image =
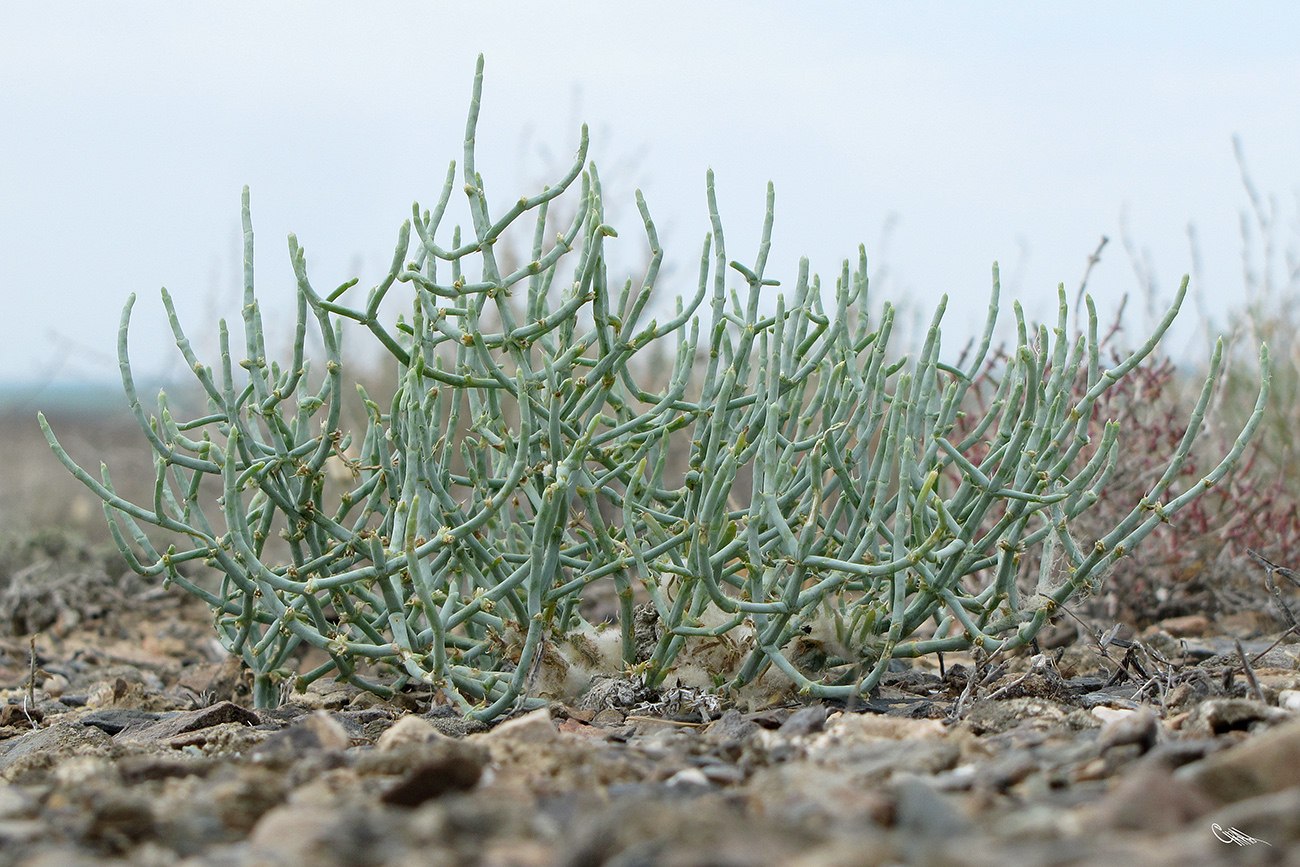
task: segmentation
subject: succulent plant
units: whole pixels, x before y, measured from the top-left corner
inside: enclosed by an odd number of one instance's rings
[[[253,240],[247,188],[243,200],[245,283],[242,360],[223,321],[217,365],[199,360],[164,289],[173,338],[207,400],[202,416],[179,422],[163,392],[147,415],[134,382],[127,346],[133,296],[123,311],[118,348],[126,397],[157,457],[154,502],[134,504],[117,495],[106,467],[98,480],[75,464],[41,418],[54,453],[102,500],[112,535],[135,571],[178,585],[211,605],[220,641],[253,670],[255,703],[273,706],[284,688],[332,675],[384,696],[412,681],[433,684],[464,712],[486,720],[537,703],[546,691],[582,689],[593,673],[635,672],[651,687],[671,677],[734,691],[778,682],[810,696],[845,697],[869,693],[892,659],[979,646],[989,650],[1027,645],[1061,602],[1097,586],[1108,566],[1230,470],[1258,425],[1269,387],[1266,372],[1254,413],[1219,464],[1181,493],[1169,489],[1202,424],[1222,351],[1167,470],[1122,520],[1097,539],[1075,539],[1071,522],[1097,502],[1116,462],[1117,425],[1090,439],[1096,401],[1149,354],[1175,317],[1187,285],[1148,341],[1114,367],[1102,368],[1092,300],[1086,334],[1070,334],[1063,289],[1056,328],[1031,328],[1016,304],[1016,346],[991,362],[988,355],[999,310],[997,270],[983,337],[958,366],[941,360],[942,303],[915,358],[890,350],[896,311],[887,303],[870,318],[865,251],[826,288],[803,261],[788,296],[765,274],[773,219],[773,188],[754,265],[727,262],[711,172],[706,183],[713,230],[704,242],[697,289],[663,322],[645,320],[663,257],[654,224],[639,192],[637,202],[652,256],[642,279],[611,286],[604,247],[617,232],[605,221],[599,175],[588,159],[585,127],[574,166],[557,183],[493,216],[473,155],[483,71],[480,58],[466,130],[462,175],[473,236],[437,241],[457,176],[453,161],[437,204],[403,224],[389,272],[358,307],[343,303],[355,280],[323,296],[311,285],[303,249],[288,239],[297,285],[297,328],[291,358],[270,361],[252,275]],[[397,363],[395,397],[383,407],[360,391],[368,416],[358,431],[344,430],[342,409],[347,382],[340,322],[358,322]],[[617,593],[618,624],[604,627],[584,620],[579,604],[588,588],[604,584]],[[536,222],[527,262],[505,274],[502,233],[530,213]],[[548,240],[548,207],[576,186],[578,206],[568,229]],[[379,310],[398,283],[414,290],[410,316],[386,327]],[[324,650],[330,660],[308,672],[290,670],[303,644]],[[1027,550],[1043,547],[1035,592],[1022,594]],[[206,586],[181,567],[198,561],[218,570],[220,586]],[[306,358],[309,329],[325,348],[322,368]],[[673,360],[666,376],[641,361],[656,352]],[[744,279],[743,289],[727,289],[728,266]]]

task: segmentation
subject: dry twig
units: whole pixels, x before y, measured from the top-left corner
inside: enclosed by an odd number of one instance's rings
[[[1297,586],[1300,586],[1300,579],[1295,571],[1271,562],[1252,549],[1247,549],[1247,554],[1259,565],[1265,569],[1265,586],[1269,591],[1282,614],[1289,631],[1297,629],[1300,625],[1295,616],[1282,598],[1281,594],[1273,578],[1275,573],[1287,579]]]
[[[1235,648],[1240,659],[1242,669],[1249,684],[1252,693],[1255,698],[1262,703],[1265,701],[1263,693],[1249,660],[1246,655],[1239,639],[1234,639]]]

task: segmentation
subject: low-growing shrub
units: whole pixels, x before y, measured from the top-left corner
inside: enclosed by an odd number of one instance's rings
[[[1266,374],[1253,412],[1221,460],[1175,496],[1169,491],[1202,427],[1220,362],[1220,347],[1184,435],[1138,497],[1108,526],[1081,537],[1070,528],[1097,504],[1121,454],[1114,421],[1094,429],[1094,408],[1151,353],[1177,312],[1177,302],[1141,348],[1104,368],[1091,300],[1087,333],[1071,335],[1063,289],[1056,328],[1030,327],[1016,305],[1017,344],[989,371],[986,364],[998,311],[997,274],[982,341],[958,367],[941,360],[941,304],[915,359],[890,354],[894,308],[868,318],[865,251],[825,290],[803,261],[791,292],[769,297],[777,282],[765,276],[773,214],[771,187],[761,244],[752,267],[727,260],[710,172],[707,185],[712,229],[703,246],[697,290],[664,321],[643,321],[663,258],[654,223],[637,195],[652,258],[641,281],[610,285],[604,247],[617,233],[605,221],[598,173],[586,160],[586,130],[573,168],[554,185],[493,217],[474,159],[481,62],[466,128],[462,187],[468,198],[473,237],[437,240],[456,178],[453,162],[438,203],[403,225],[390,270],[357,307],[342,301],[355,280],[322,296],[310,283],[303,249],[288,239],[298,291],[297,342],[283,363],[269,359],[252,278],[253,240],[247,193],[244,197],[245,287],[242,359],[222,322],[218,363],[199,360],[163,291],[176,345],[207,397],[207,412],[194,419],[174,419],[165,393],[149,416],[136,392],[127,350],[131,301],[123,312],[119,348],[125,393],[157,460],[153,502],[134,504],[117,495],[106,467],[98,480],[72,462],[46,424],[50,445],[72,472],[102,498],[111,531],[133,568],[198,594],[213,608],[219,638],[252,669],[256,704],[275,704],[282,685],[333,675],[384,696],[412,681],[433,684],[464,712],[485,719],[587,686],[593,674],[632,672],[654,687],[667,679],[734,690],[783,684],[811,696],[846,698],[873,690],[892,659],[979,646],[989,651],[1026,645],[1063,601],[1096,587],[1109,566],[1228,473],[1251,437],[1268,396]],[[398,362],[395,397],[384,407],[368,399],[365,426],[350,432],[340,422],[348,371],[340,343],[343,321],[358,323]],[[496,249],[506,228],[529,212],[536,216],[530,258],[507,274]],[[617,624],[602,628],[582,618],[583,592],[612,585],[618,600]],[[571,225],[548,239],[548,205],[577,185],[579,202]],[[410,316],[386,328],[378,311],[399,283],[415,291]],[[655,351],[672,362],[663,386],[647,390],[633,361]],[[1024,593],[1016,582],[1022,556],[1042,546],[1038,585]],[[303,643],[325,651],[330,660],[310,671],[292,672],[289,662]],[[219,570],[220,587],[202,587],[181,569],[199,560]],[[305,351],[310,328],[324,347],[323,366],[313,368]],[[668,454],[685,439],[686,471],[670,471]],[[727,290],[727,266],[743,277],[743,289]]]

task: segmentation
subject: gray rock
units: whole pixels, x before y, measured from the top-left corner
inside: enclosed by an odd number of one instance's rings
[[[1042,763],[1034,754],[1032,750],[1024,748],[1012,748],[1011,750],[982,764],[976,772],[971,775],[973,784],[988,791],[1002,792],[1025,779],[1032,774],[1042,769]]]
[[[383,803],[395,806],[415,807],[447,793],[472,789],[478,782],[488,761],[488,750],[453,741],[446,741],[441,744],[409,744],[387,751],[387,756],[408,755],[413,759],[399,782],[387,790],[380,798]]]
[[[1229,744],[1223,739],[1185,739],[1159,743],[1143,757],[1144,764],[1159,764],[1171,772],[1220,750],[1228,748]]]
[[[557,728],[552,720],[549,708],[541,708],[516,718],[506,720],[494,727],[491,731],[478,736],[483,742],[496,744],[505,743],[547,744],[557,741],[560,736]]]
[[[166,820],[172,828],[191,837],[205,837],[215,840],[232,840],[245,836],[267,812],[283,803],[291,790],[291,783],[283,773],[251,764],[233,765],[224,763],[217,771],[210,775],[189,804],[168,801],[164,806]]]
[[[481,743],[443,738],[435,741],[399,744],[383,751],[375,750],[358,750],[349,754],[351,766],[359,775],[405,776],[413,769],[426,766],[434,768],[443,767],[449,770],[456,769],[458,774],[465,767],[477,767],[480,772],[490,759],[490,749]]]
[[[408,715],[403,717],[386,730],[376,741],[376,749],[382,753],[407,744],[433,742],[447,737],[426,718],[414,715]]]
[[[1023,725],[1038,728],[1063,723],[1072,708],[1052,700],[1032,697],[997,700],[982,699],[974,703],[964,722],[975,734],[996,734],[1009,731]]]
[[[1105,724],[1098,738],[1098,750],[1103,751],[1115,747],[1137,745],[1142,753],[1149,751],[1157,742],[1160,729],[1158,716],[1150,707],[1145,707],[1117,718]]]
[[[1242,641],[1241,646],[1252,659],[1252,664],[1258,668],[1272,667],[1293,670],[1300,666],[1300,645],[1279,645],[1272,641],[1256,639]],[[1236,642],[1230,638],[1219,636],[1204,640],[1187,640],[1188,651],[1194,659],[1200,659],[1199,666],[1209,669],[1240,666],[1241,661],[1236,648]],[[1255,659],[1262,652],[1264,657]]]
[[[182,754],[144,754],[124,756],[115,763],[124,784],[134,785],[144,782],[207,775],[216,765],[215,761],[205,757],[198,757]]]
[[[1192,820],[1202,816],[1213,808],[1213,802],[1195,786],[1170,774],[1167,770],[1157,765],[1147,765],[1125,777],[1089,811],[1087,826],[1094,830],[1118,830],[1162,834],[1173,832]]]
[[[1259,734],[1232,748],[1215,753],[1200,761],[1194,762],[1180,769],[1176,775],[1195,784],[1212,797],[1222,802],[1238,801],[1291,788],[1300,778],[1300,719]]]
[[[950,799],[941,794],[926,781],[918,777],[907,775],[895,781],[893,788],[896,799],[894,822],[897,830],[927,838],[938,838],[960,834],[969,830],[971,824],[959,811]]]
[[[39,756],[69,755],[108,747],[111,743],[110,737],[98,728],[86,727],[74,722],[62,722],[48,728],[34,731],[12,740],[0,743],[3,752],[0,756],[0,772],[4,772],[26,757]]]
[[[153,811],[149,802],[143,795],[129,791],[118,790],[92,798],[88,810],[87,823],[83,831],[84,838],[97,847],[112,852],[125,852],[144,839],[155,834],[156,826]]]
[[[440,707],[430,711],[425,717],[440,733],[455,738],[462,738],[472,734],[487,732],[491,729],[486,723],[476,719],[468,719],[458,714],[452,709],[448,707]]]
[[[370,707],[372,708],[347,709],[330,713],[331,718],[341,726],[354,744],[372,742],[391,726],[397,714],[387,707]]]
[[[1185,733],[1198,737],[1207,737],[1221,735],[1231,731],[1250,731],[1291,720],[1295,717],[1288,712],[1252,699],[1225,698],[1205,700],[1193,710],[1182,728]]]
[[[255,761],[267,761],[273,759],[288,761],[312,751],[342,751],[351,747],[351,738],[342,724],[329,711],[317,711],[301,719],[285,729],[271,735],[255,750],[253,757]]]
[[[250,835],[249,842],[252,852],[263,860],[253,859],[254,864],[267,863],[292,867],[347,867],[385,863],[384,852],[387,843],[397,841],[394,818],[374,809],[324,810],[317,806],[302,806],[287,804],[271,810],[261,818]]]
[[[225,723],[240,723],[250,726],[260,725],[261,721],[256,713],[229,702],[222,702],[206,708],[169,715],[152,723],[125,730],[116,737],[119,741],[143,743],[162,742],[181,734],[185,734]]]
[[[795,864],[807,856],[806,864],[828,864],[813,854],[820,839],[781,817],[768,815],[761,823],[749,822],[723,798],[709,793],[682,800],[676,790],[661,790],[666,797],[647,791],[639,796],[631,792],[614,800],[606,809],[592,810],[562,840],[556,859],[544,861],[534,859],[531,863],[555,863],[564,867],[644,867],[651,865],[711,865],[718,867],[775,867]],[[869,864],[860,857],[844,864]]]
[[[32,793],[21,787],[0,782],[0,821],[16,820],[33,818],[39,811],[40,805]]]
[[[6,850],[10,847],[32,842],[39,839],[47,834],[49,829],[46,823],[36,820],[0,820],[0,849]]]
[[[810,755],[817,763],[846,769],[863,780],[884,781],[897,774],[931,775],[950,770],[956,766],[961,757],[961,746],[952,740],[936,737],[895,740],[879,737],[817,746],[816,755]]]
[[[160,719],[160,714],[135,709],[121,708],[103,708],[81,716],[78,720],[82,725],[93,726],[102,730],[110,736],[115,736],[124,730],[133,726],[142,726]]]
[[[735,764],[718,762],[703,764],[698,768],[710,782],[719,785],[738,785],[744,782],[747,775],[745,769]]]
[[[741,741],[760,729],[758,724],[734,709],[729,709],[704,729],[704,736],[711,741],[718,743]]]
[[[780,726],[779,730],[782,734],[792,737],[805,735],[819,732],[824,729],[828,713],[826,706],[818,704],[803,708],[795,712]]]

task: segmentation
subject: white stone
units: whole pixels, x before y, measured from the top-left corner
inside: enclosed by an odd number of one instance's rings
[[[417,715],[407,715],[400,719],[380,736],[376,744],[377,751],[387,752],[406,744],[415,743],[427,743],[440,740],[450,740],[438,730],[427,720]]]
[[[1131,709],[1117,709],[1099,705],[1091,709],[1091,714],[1103,723],[1114,723],[1132,716],[1138,711]]]
[[[548,708],[541,708],[522,716],[502,723],[488,732],[478,736],[488,743],[505,742],[540,744],[550,743],[559,739],[559,732],[552,720]]]
[[[667,779],[664,784],[668,787],[690,786],[701,787],[708,787],[710,783],[708,777],[698,768],[691,767],[680,770]]]

